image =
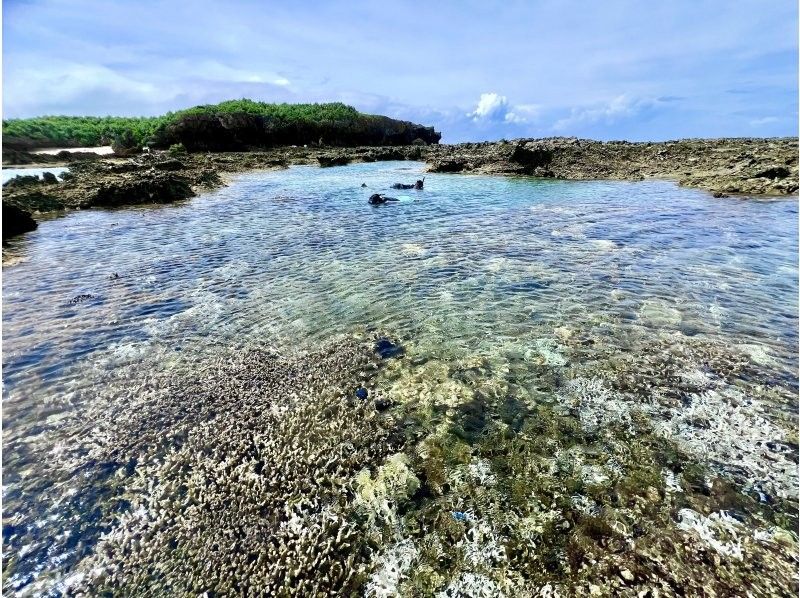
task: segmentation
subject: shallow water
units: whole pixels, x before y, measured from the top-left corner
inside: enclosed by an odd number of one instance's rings
[[[29,176],[34,175],[40,177],[43,173],[48,172],[52,173],[57,176],[68,170],[68,167],[32,167],[30,168],[2,168],[2,184],[17,176]]]
[[[26,447],[52,445],[51,455],[77,439],[62,436],[60,423],[78,401],[87,401],[98,381],[127,365],[126,378],[151,369],[165,369],[225,347],[264,343],[278,348],[309,349],[336,334],[367,330],[385,330],[408,345],[408,357],[391,365],[382,389],[400,402],[430,394],[433,402],[458,407],[460,390],[443,386],[437,363],[447,372],[481,359],[488,379],[504,376],[503,393],[525,403],[556,391],[542,387],[543,368],[576,380],[593,361],[642,353],[649,347],[709,342],[744,354],[779,392],[766,410],[791,418],[796,406],[798,252],[797,200],[719,199],[666,182],[559,181],[427,173],[424,191],[387,191],[391,182],[412,182],[422,176],[424,164],[375,163],[325,169],[310,167],[237,175],[231,186],[177,205],[77,212],[45,222],[3,251],[3,329],[5,518],[27,511],[36,499],[37,465]],[[68,570],[74,544],[59,550],[33,550],[10,584],[27,588],[42,571]],[[796,474],[754,480],[760,460],[737,483],[748,488],[796,487]],[[79,511],[36,505],[48,531],[60,529],[67,517],[83,517]],[[365,201],[372,192],[392,193],[402,201],[373,208]],[[699,433],[679,437],[697,455],[707,439]],[[480,368],[467,368],[471,387],[482,384]],[[697,362],[686,375],[702,376],[703,363]],[[665,424],[682,429],[675,416]]]

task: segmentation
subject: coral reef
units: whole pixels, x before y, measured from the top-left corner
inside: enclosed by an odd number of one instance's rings
[[[65,591],[76,593],[137,593],[160,594],[253,592],[276,596],[348,593],[364,583],[366,566],[373,551],[362,528],[369,523],[359,515],[371,467],[377,469],[369,500],[396,500],[415,491],[415,479],[396,450],[403,444],[394,424],[352,393],[358,385],[369,385],[381,362],[374,352],[374,340],[344,339],[327,344],[311,354],[283,355],[261,349],[230,352],[198,368],[194,376],[172,374],[162,382],[120,392],[114,400],[90,403],[80,419],[90,418],[98,424],[74,459],[83,462],[88,474],[97,468],[112,472],[103,482],[125,501],[122,508],[104,516],[106,530],[90,554],[62,584]]]

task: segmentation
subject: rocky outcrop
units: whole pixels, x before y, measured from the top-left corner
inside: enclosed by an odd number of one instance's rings
[[[796,193],[798,189],[798,155],[796,139],[787,138],[765,139],[748,138],[726,139],[696,139],[661,142],[603,142],[570,138],[548,138],[544,139],[522,139],[511,142],[471,143],[430,147],[426,153],[430,172],[472,172],[492,174],[524,175],[575,180],[603,179],[638,180],[649,178],[664,178],[676,180],[684,185],[721,193],[763,194],[784,195]]]
[[[20,177],[3,187],[4,201],[30,212],[143,203],[165,203],[187,198],[202,190],[224,185],[221,174],[268,168],[283,168],[292,164],[327,166],[385,160],[425,160],[432,172],[469,172],[503,175],[522,175],[573,180],[597,179],[640,180],[650,178],[673,179],[683,185],[705,189],[721,197],[733,194],[791,195],[798,191],[798,154],[795,139],[744,139],[688,140],[654,143],[602,142],[565,138],[550,138],[451,145],[333,148],[283,147],[261,152],[190,154],[175,158],[164,152],[156,152],[125,160],[94,159],[72,163],[69,171],[60,175],[64,182],[48,184],[36,177]],[[373,203],[377,205],[391,200],[380,195]]]
[[[4,244],[7,239],[36,229],[38,225],[32,217],[30,212],[24,210],[14,205],[3,202],[2,207],[2,240]]]
[[[101,155],[93,152],[77,152],[65,150],[54,154],[36,154],[21,150],[5,147],[3,147],[2,157],[3,165],[11,166],[16,165],[18,166],[36,164],[48,164],[52,165],[61,164],[65,164],[79,161],[98,160],[105,158]]]
[[[438,143],[442,135],[432,128],[383,116],[359,115],[349,120],[337,121],[316,121],[284,123],[261,115],[237,112],[185,114],[165,125],[156,133],[154,141],[156,147],[165,148],[181,142],[190,152],[207,151],[243,151],[281,146],[306,145],[344,147],[367,146],[391,146],[410,145],[418,139],[429,145]]]
[[[340,166],[349,164],[351,160],[350,157],[342,155],[322,155],[317,157],[318,162],[321,167],[325,167]]]

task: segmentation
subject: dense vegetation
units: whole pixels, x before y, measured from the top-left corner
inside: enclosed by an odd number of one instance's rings
[[[181,143],[190,151],[241,149],[278,145],[322,143],[333,145],[349,145],[408,144],[418,137],[429,143],[437,143],[440,136],[429,128],[380,116],[362,114],[352,107],[341,103],[309,104],[272,104],[243,99],[195,107],[157,117],[87,117],[51,116],[3,121],[3,139],[6,147],[14,149],[61,146],[66,147],[105,145],[124,138],[127,146],[133,143],[141,146],[149,142],[161,148]]]
[[[110,117],[48,116],[25,119],[12,119],[3,121],[3,142],[6,147],[17,149],[27,149],[39,147],[72,147],[108,145],[116,138],[130,132],[139,143],[143,143],[150,138],[161,125],[173,117],[172,113],[161,117]]]

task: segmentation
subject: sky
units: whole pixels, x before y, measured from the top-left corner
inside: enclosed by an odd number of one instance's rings
[[[3,0],[3,119],[52,114],[83,115],[154,115],[186,107],[242,97],[271,102],[345,102],[363,111],[435,126],[449,142],[555,136],[639,140],[734,136],[796,136],[798,131],[798,8],[796,0],[585,0],[426,0],[376,0],[278,2],[233,0]]]

